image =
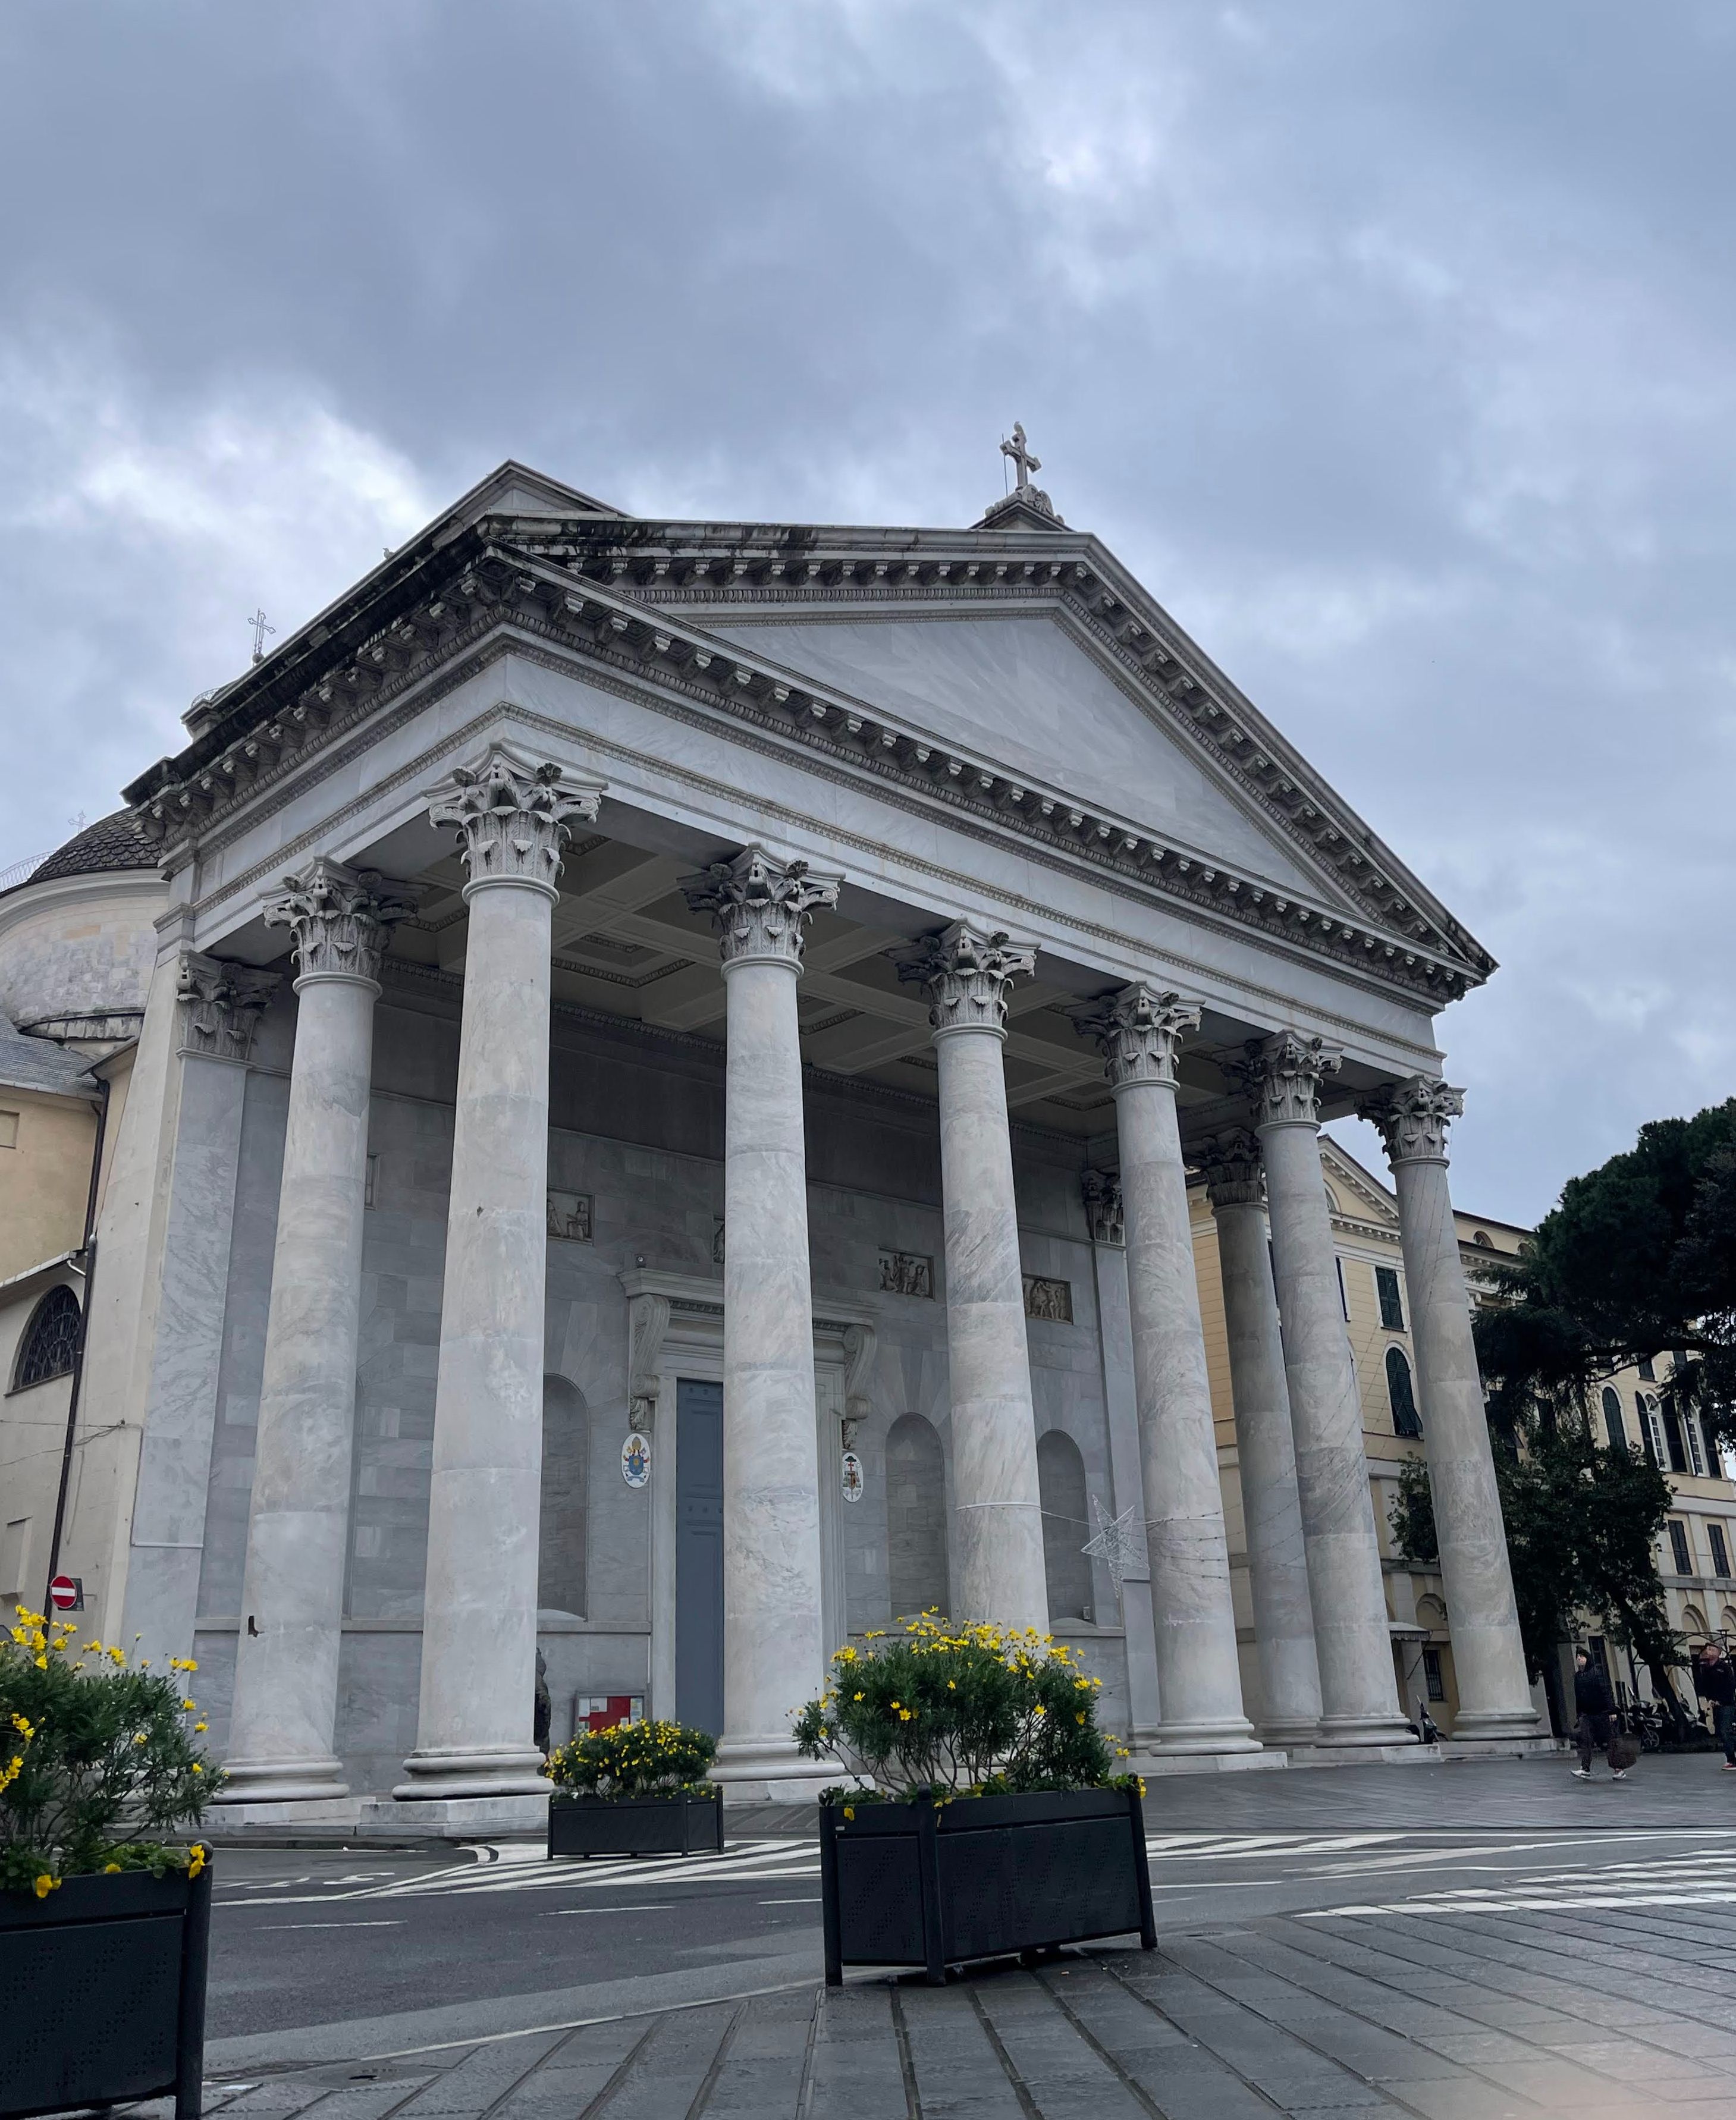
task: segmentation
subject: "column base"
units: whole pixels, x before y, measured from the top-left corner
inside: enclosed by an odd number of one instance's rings
[[[1442,1765],[1446,1748],[1440,1745],[1423,1745],[1413,1737],[1408,1742],[1377,1745],[1366,1744],[1343,1745],[1327,1741],[1294,1747],[1289,1756],[1293,1768],[1302,1769],[1375,1765],[1428,1767]]]
[[[413,1834],[435,1839],[467,1841],[543,1837],[547,1829],[548,1801],[546,1783],[543,1793],[508,1793],[465,1797],[419,1797],[363,1799],[356,1826],[357,1839],[393,1841]]]
[[[1501,1743],[1523,1743],[1538,1737],[1541,1718],[1534,1708],[1512,1713],[1460,1713],[1454,1719],[1450,1734],[1454,1741]]]
[[[309,1835],[323,1843],[340,1844],[352,1834],[365,1799],[350,1797],[334,1801],[223,1801],[212,1805],[201,1832],[215,1844],[245,1844],[254,1840],[272,1845],[276,1836],[287,1829],[298,1839]]]
[[[226,1806],[290,1803],[328,1803],[341,1801],[349,1794],[342,1762],[334,1757],[279,1760],[235,1760],[224,1762],[225,1784],[212,1797],[212,1802]]]
[[[1335,1718],[1329,1715],[1320,1718],[1318,1744],[1335,1749],[1365,1747],[1376,1749],[1419,1745],[1417,1735],[1403,1719],[1395,1715],[1364,1718],[1346,1717]]]
[[[1147,1779],[1185,1775],[1283,1770],[1291,1764],[1287,1752],[1260,1747],[1253,1750],[1189,1752],[1166,1752],[1147,1750],[1136,1746],[1132,1755],[1121,1766]]]
[[[397,1802],[548,1796],[553,1786],[542,1772],[543,1756],[534,1746],[508,1746],[495,1747],[419,1748],[403,1762],[408,1780],[393,1788],[392,1797]]]
[[[1533,1732],[1522,1737],[1492,1738],[1460,1738],[1456,1732],[1442,1741],[1438,1748],[1448,1760],[1505,1759],[1555,1755],[1560,1749],[1553,1737]]]
[[[1276,1720],[1259,1725],[1259,1733],[1264,1745],[1268,1748],[1282,1749],[1315,1745],[1320,1741],[1320,1727],[1318,1718],[1299,1718],[1291,1720]]]
[[[1242,1718],[1213,1723],[1180,1724],[1161,1723],[1141,1746],[1155,1756],[1193,1756],[1259,1753],[1263,1748],[1250,1724]]]
[[[816,1761],[803,1757],[789,1738],[724,1738],[720,1742],[709,1778],[724,1785],[736,1802],[809,1802],[816,1801],[821,1790],[846,1779],[845,1769],[835,1762]]]

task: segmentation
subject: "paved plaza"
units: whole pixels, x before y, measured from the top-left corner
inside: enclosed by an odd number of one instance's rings
[[[551,1865],[528,1843],[453,1850],[229,1850],[220,1857],[207,2109],[244,2120],[672,2120],[789,2114],[793,2120],[1253,2120],[1263,2115],[1414,2114],[1428,2120],[1501,2120],[1538,2113],[1736,2117],[1736,1780],[1707,1757],[1647,1761],[1627,1784],[1576,1784],[1559,1760],[1191,1778],[1152,1785],[1148,1819],[1160,1946],[1149,1955],[1125,1942],[980,1969],[941,1988],[868,1973],[830,1992],[821,1986],[817,1853],[807,1833],[734,1833],[723,1857]]]

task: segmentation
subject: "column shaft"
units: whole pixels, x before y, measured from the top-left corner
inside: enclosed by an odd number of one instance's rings
[[[547,1788],[533,1735],[546,1285],[551,923],[568,816],[596,816],[600,793],[498,744],[430,796],[433,821],[456,825],[470,877],[463,890],[469,917],[437,1376],[417,1746],[393,1795],[400,1801],[530,1797]]]
[[[1047,1630],[1048,1606],[1036,1440],[1001,1032],[971,1028],[945,1030],[937,1036],[956,1538],[954,1571],[962,1620]]]
[[[1160,1079],[1132,1079],[1115,1088],[1140,1425],[1142,1467],[1156,1632],[1161,1722],[1155,1749],[1161,1753],[1212,1753],[1259,1749],[1243,1710],[1219,1471],[1174,1086]]]
[[[1520,1630],[1471,1318],[1450,1197],[1445,1145],[1447,1122],[1463,1108],[1459,1092],[1417,1077],[1362,1108],[1385,1132],[1397,1190],[1413,1344],[1459,1699],[1454,1737],[1496,1741],[1537,1737],[1538,1723]]]
[[[819,1477],[796,964],[742,960],[727,968],[724,1322],[724,1730],[718,1764],[724,1779],[789,1775],[798,1770],[789,1732],[790,1712],[820,1691],[824,1680]]]
[[[1259,1196],[1258,1151],[1245,1137],[1245,1151],[1232,1179],[1222,1180],[1220,1144],[1208,1156],[1223,1293],[1241,1495],[1262,1696],[1260,1732],[1268,1745],[1301,1745],[1319,1740],[1321,1697],[1282,1334],[1264,1217]]]
[[[1285,1037],[1270,1041],[1260,1065],[1264,1089],[1255,1104],[1256,1128],[1264,1159],[1322,1703],[1321,1740],[1329,1744],[1373,1746],[1409,1741],[1413,1735],[1399,1713],[1380,1555],[1363,1439],[1359,1389],[1340,1304],[1334,1248],[1319,1150],[1316,1095],[1319,1075],[1337,1059],[1323,1060],[1318,1041]]]
[[[301,965],[251,1502],[224,1802],[328,1800],[346,1793],[334,1743],[352,1456],[373,1020],[384,924],[404,908],[379,895],[379,882],[320,861],[268,915],[294,928]]]

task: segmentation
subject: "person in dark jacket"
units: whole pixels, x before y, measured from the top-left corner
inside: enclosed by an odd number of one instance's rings
[[[1736,1771],[1736,1667],[1733,1667],[1720,1643],[1709,1639],[1693,1667],[1696,1693],[1712,1706],[1715,1732],[1724,1751],[1724,1771]]]
[[[1580,1764],[1573,1771],[1575,1778],[1591,1779],[1591,1760],[1594,1750],[1607,1754],[1612,1734],[1614,1704],[1607,1679],[1601,1669],[1591,1663],[1587,1652],[1582,1648],[1575,1652],[1575,1695],[1578,1717],[1576,1740]],[[1625,1770],[1611,1766],[1612,1779],[1626,1779]]]

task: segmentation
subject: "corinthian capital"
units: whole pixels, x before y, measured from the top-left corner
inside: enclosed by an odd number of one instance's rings
[[[1446,1137],[1449,1123],[1464,1112],[1464,1092],[1440,1081],[1417,1076],[1399,1083],[1385,1085],[1358,1102],[1357,1114],[1374,1123],[1381,1132],[1389,1160],[1394,1165],[1408,1161],[1446,1161]]]
[[[286,926],[291,932],[299,970],[297,986],[310,979],[334,978],[376,983],[382,955],[392,927],[413,909],[413,894],[374,872],[354,870],[321,856],[300,874],[285,876],[283,895],[266,904],[263,918],[268,926]]]
[[[715,863],[681,881],[680,886],[691,910],[709,913],[718,936],[724,969],[744,962],[776,962],[801,968],[807,925],[815,908],[835,906],[843,880],[839,876],[811,873],[805,861],[779,862],[762,848],[752,844],[729,862]]]
[[[598,816],[604,783],[577,778],[554,763],[534,761],[497,741],[472,763],[456,768],[447,780],[425,792],[432,824],[454,825],[468,872],[463,895],[491,885],[530,886],[555,898],[571,818],[590,823]]]
[[[1175,1065],[1184,1032],[1199,1025],[1201,1008],[1175,994],[1138,981],[1108,996],[1068,1011],[1081,1035],[1094,1038],[1105,1058],[1108,1078],[1113,1090],[1131,1083],[1157,1082],[1174,1087],[1176,1081]]]
[[[1213,1208],[1260,1204],[1264,1198],[1264,1172],[1258,1138],[1249,1128],[1232,1128],[1202,1143],[1195,1159],[1205,1179],[1208,1198]]]
[[[1082,1174],[1082,1192],[1093,1243],[1117,1245],[1124,1244],[1124,1202],[1119,1173],[1089,1169]]]
[[[929,993],[930,1023],[937,1036],[960,1030],[984,1030],[1004,1038],[1008,993],[1012,979],[1033,974],[1036,954],[1034,946],[1012,942],[1005,931],[990,930],[961,919],[936,934],[924,937],[895,959],[901,979],[922,984]]]
[[[282,982],[280,974],[230,963],[190,951],[183,954],[177,971],[177,998],[183,1011],[182,1052],[245,1064],[258,1020]]]
[[[1342,1066],[1342,1051],[1318,1038],[1286,1030],[1264,1039],[1249,1041],[1246,1059],[1232,1071],[1248,1092],[1255,1127],[1281,1123],[1319,1124],[1319,1092],[1324,1078]]]

